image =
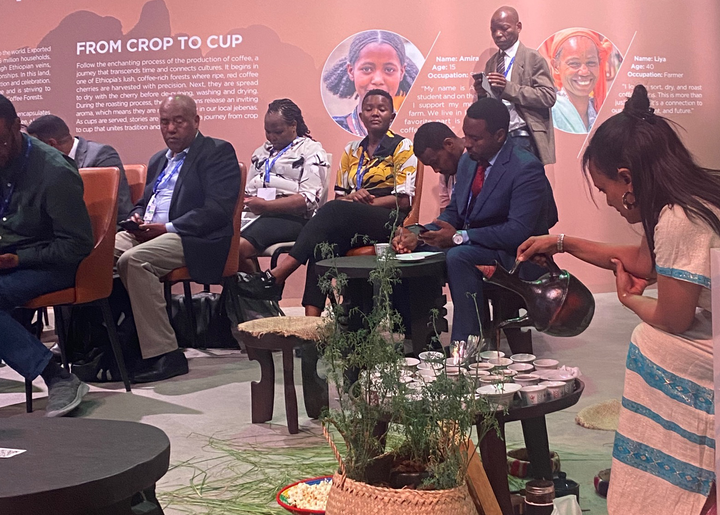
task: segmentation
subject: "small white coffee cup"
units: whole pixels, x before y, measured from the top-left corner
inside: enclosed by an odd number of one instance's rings
[[[514,382],[523,386],[528,386],[537,385],[540,381],[540,376],[533,374],[519,374],[513,377]]]
[[[391,257],[391,247],[389,243],[376,243],[374,246],[376,255],[378,260],[385,260]]]
[[[529,406],[536,405],[546,401],[548,390],[546,386],[542,385],[530,385],[528,386],[523,386],[520,391],[520,394],[524,405]]]
[[[552,359],[538,359],[533,362],[536,369],[540,370],[541,369],[557,369],[559,365],[559,361]]]
[[[565,394],[565,383],[561,381],[544,381],[539,384],[547,387],[548,392],[550,400],[556,400],[562,398]]]

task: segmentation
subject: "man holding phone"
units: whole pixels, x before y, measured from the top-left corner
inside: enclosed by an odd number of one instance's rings
[[[167,147],[150,158],[148,169],[148,181],[143,195],[131,212],[129,219],[121,224],[126,230],[117,234],[115,247],[118,274],[129,294],[143,359],[133,372],[133,380],[138,383],[158,381],[189,372],[187,360],[178,346],[174,331],[168,319],[162,285],[158,279],[174,269],[187,266],[192,280],[204,284],[216,284],[220,282],[233,236],[233,214],[240,191],[240,169],[234,149],[230,143],[202,135],[198,130],[200,121],[194,100],[186,95],[175,95],[165,99],[160,106],[160,128]]]
[[[556,99],[556,92],[551,72],[546,61],[537,51],[527,48],[518,40],[522,27],[517,10],[508,6],[503,6],[496,10],[491,19],[491,35],[499,51],[490,58],[485,65],[484,76],[473,74],[475,81],[473,85],[479,99],[488,96],[502,100],[510,114],[510,124],[507,136],[516,144],[536,155],[544,165],[555,163],[555,145],[551,109]],[[488,84],[493,94],[489,94],[487,90]]]
[[[508,268],[513,265],[517,248],[525,235],[547,234],[549,229],[557,222],[557,213],[551,188],[545,175],[542,163],[532,154],[507,141],[510,114],[500,101],[483,97],[469,107],[463,123],[466,153],[460,158],[457,167],[457,182],[449,205],[433,223],[425,226],[426,232],[418,227],[417,235],[406,229],[399,228],[392,242],[397,253],[413,252],[420,244],[442,250],[446,253],[447,275],[454,306],[452,340],[467,340],[468,335],[479,335],[481,328],[477,313],[483,316],[483,287],[482,276],[475,266],[493,264],[496,260]]]

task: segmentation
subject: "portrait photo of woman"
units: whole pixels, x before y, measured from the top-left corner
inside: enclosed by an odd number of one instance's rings
[[[400,107],[417,76],[425,59],[416,46],[405,38],[395,33],[382,30],[368,30],[356,34],[348,38],[335,48],[327,59],[322,75],[321,92],[326,109],[338,125],[354,135],[363,137],[367,135],[367,131],[359,116],[361,101],[367,91],[374,89],[384,90],[392,96],[395,111]]]
[[[559,31],[545,41],[539,51],[547,59],[552,71],[557,91],[556,102],[552,109],[554,127],[565,132],[577,134],[586,134],[591,130],[623,58],[611,41],[599,33],[585,28],[571,28]]]

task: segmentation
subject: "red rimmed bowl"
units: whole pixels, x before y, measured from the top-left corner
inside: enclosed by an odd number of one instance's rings
[[[288,504],[288,500],[285,494],[289,489],[301,483],[304,483],[308,485],[313,485],[318,484],[323,481],[332,480],[332,476],[323,476],[314,478],[301,480],[284,487],[279,491],[276,497],[277,503],[286,510],[294,514],[301,515],[311,514],[324,515],[326,510],[315,510],[296,507]]]

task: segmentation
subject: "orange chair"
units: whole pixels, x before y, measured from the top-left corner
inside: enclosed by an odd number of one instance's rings
[[[147,174],[147,166],[143,164],[137,165],[124,165],[125,174],[130,188],[131,197],[131,201],[134,205],[143,195],[146,184]]]
[[[179,282],[183,283],[185,307],[189,316],[192,330],[191,339],[194,347],[197,347],[197,324],[192,303],[192,292],[190,286],[192,280],[187,267],[180,267],[163,276],[160,280],[164,285],[165,298],[167,306],[168,316],[171,317],[171,302],[172,298],[171,294],[172,286]],[[223,278],[232,277],[236,275],[238,271],[239,259],[239,243],[241,227],[241,218],[244,205],[243,201],[246,178],[247,175],[245,163],[239,163],[241,177],[240,192],[236,204],[233,217],[233,226],[234,232],[231,246],[222,276]],[[209,285],[205,285],[205,291],[209,291]]]
[[[418,160],[416,171],[415,195],[413,199],[413,203],[410,211],[403,222],[403,227],[418,223],[421,202],[424,170],[424,165]],[[346,255],[348,256],[371,255],[375,255],[374,246],[362,246],[351,249]]]
[[[90,216],[95,244],[91,254],[80,263],[76,273],[75,286],[43,295],[34,299],[23,307],[37,311],[42,308],[87,304],[99,304],[108,333],[112,348],[125,388],[129,392],[131,388],[108,299],[112,291],[113,283],[115,228],[119,171],[116,166],[106,168],[84,168],[79,170],[84,186],[84,201]],[[65,330],[60,309],[54,309],[57,319],[55,324],[57,329],[60,348],[63,356],[63,363],[67,369],[67,361],[65,355]],[[26,405],[28,413],[32,411],[32,383],[26,380]]]

